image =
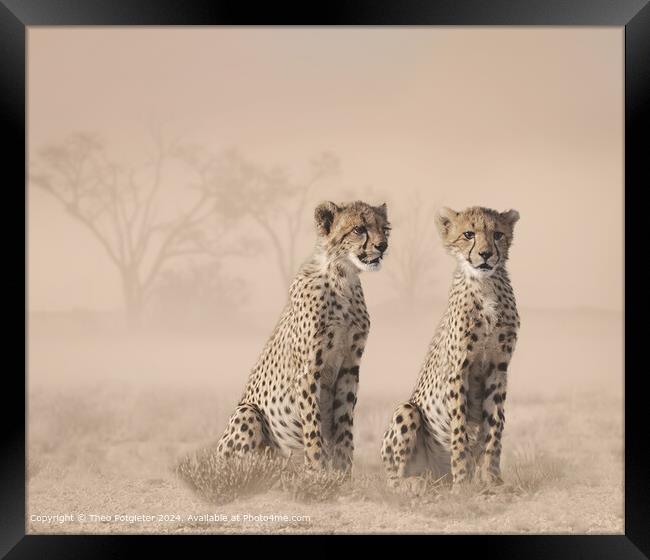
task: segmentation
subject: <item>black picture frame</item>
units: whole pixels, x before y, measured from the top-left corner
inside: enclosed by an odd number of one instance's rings
[[[26,149],[26,28],[33,26],[120,25],[354,25],[612,26],[625,28],[625,337],[625,535],[527,536],[460,536],[438,537],[435,543],[419,543],[434,547],[430,554],[441,555],[442,548],[460,547],[464,553],[527,558],[650,558],[650,464],[644,452],[644,416],[647,394],[643,385],[647,369],[631,367],[640,351],[643,335],[642,304],[629,304],[640,291],[641,274],[634,274],[633,265],[639,254],[635,249],[638,224],[642,224],[642,204],[634,201],[649,183],[646,142],[650,135],[650,7],[647,0],[409,0],[330,1],[307,9],[308,4],[284,5],[227,1],[175,0],[0,0],[0,106],[5,145],[3,161],[5,194],[15,198],[6,201],[5,222],[20,218],[17,208],[23,205],[23,229],[5,226],[9,241],[4,248],[9,252],[4,269],[10,303],[18,306],[20,293],[25,304],[22,334],[13,321],[6,323],[5,343],[12,357],[20,353],[20,335],[24,335],[19,363],[26,376],[26,277],[16,273],[19,269],[26,273],[26,194],[25,171]],[[5,369],[4,382],[5,391],[0,486],[0,556],[11,558],[126,557],[161,542],[168,552],[187,552],[187,544],[202,537],[64,536],[25,535],[25,501],[26,399],[25,381],[16,366]],[[23,268],[14,267],[12,261],[20,262],[16,232],[22,232]]]

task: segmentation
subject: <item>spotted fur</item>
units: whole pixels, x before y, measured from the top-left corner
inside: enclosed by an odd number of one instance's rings
[[[303,450],[306,464],[312,467],[322,467],[328,464],[345,471],[351,467],[353,452],[353,419],[359,379],[359,368],[370,326],[359,274],[363,270],[378,270],[387,247],[390,228],[385,205],[374,207],[358,201],[343,205],[326,202],[314,209],[318,240],[314,253],[302,266],[289,290],[289,300],[277,325],[251,373],[242,398],[218,444],[218,452],[225,456],[238,455],[264,447],[271,447],[286,455],[297,449]]]
[[[501,483],[500,465],[501,443],[505,420],[504,408],[509,364],[515,347],[520,321],[511,284],[505,267],[513,234],[513,228],[520,215],[514,210],[501,213],[481,207],[473,207],[461,212],[445,209],[438,214],[437,223],[445,248],[458,262],[449,296],[448,306],[434,335],[414,390],[409,400],[397,408],[384,435],[381,451],[382,459],[391,484],[399,484],[399,479],[429,470],[440,476],[450,472],[454,486],[469,479],[475,472],[481,480],[490,483]]]

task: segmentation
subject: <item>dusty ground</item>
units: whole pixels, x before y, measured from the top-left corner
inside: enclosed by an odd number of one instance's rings
[[[188,452],[208,443],[205,433],[215,433],[225,415],[213,413],[220,396],[211,392],[121,391],[117,394],[107,389],[64,396],[38,392],[32,396],[32,417],[42,418],[38,435],[32,434],[29,462],[29,515],[86,514],[86,522],[29,522],[29,533],[65,532],[311,532],[330,533],[383,532],[610,533],[623,532],[623,493],[621,423],[604,412],[621,407],[599,396],[586,394],[564,399],[510,401],[504,461],[505,479],[509,487],[495,495],[451,497],[446,490],[422,498],[397,499],[383,489],[378,456],[381,422],[390,412],[390,402],[365,403],[358,412],[358,462],[351,488],[344,489],[339,496],[325,503],[307,503],[293,499],[287,492],[276,490],[220,506],[204,501],[175,476],[171,468]],[[148,514],[156,517],[150,521],[98,521],[92,514],[110,516]],[[288,515],[289,520],[232,519],[236,515]],[[209,514],[228,517],[192,521],[191,517]],[[292,516],[308,516],[302,521],[292,521]]]
[[[534,370],[536,381],[514,383],[507,397],[503,465],[506,487],[495,494],[481,495],[472,491],[454,497],[444,488],[416,498],[394,496],[385,490],[379,459],[380,436],[397,400],[407,396],[416,370],[401,378],[366,383],[360,395],[355,423],[356,451],[354,478],[327,502],[304,501],[279,488],[220,505],[205,500],[175,475],[174,468],[186,454],[216,441],[241,391],[240,378],[201,380],[188,371],[185,382],[141,375],[147,367],[161,372],[172,368],[163,349],[156,356],[145,346],[139,360],[129,357],[132,366],[128,378],[109,375],[121,358],[118,344],[113,340],[113,354],[93,362],[90,339],[71,346],[59,341],[30,347],[28,494],[28,533],[403,533],[623,533],[623,406],[620,382],[622,372],[611,368],[618,346],[605,344],[621,325],[609,318],[560,325],[551,335],[541,319],[531,323],[528,333],[535,335],[544,330],[548,338],[525,348],[516,363],[520,377]],[[549,363],[583,364],[589,371],[550,370]],[[566,350],[566,336],[578,332],[583,334],[573,356]],[[83,377],[79,372],[91,362],[101,375]],[[564,353],[558,356],[544,349],[561,345]],[[114,516],[149,515],[149,520],[123,518]],[[71,515],[63,520],[33,517]],[[176,366],[183,363],[182,356],[176,356]]]

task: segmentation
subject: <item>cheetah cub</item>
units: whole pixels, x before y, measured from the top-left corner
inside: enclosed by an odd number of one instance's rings
[[[504,411],[508,366],[514,350],[520,322],[510,281],[505,267],[513,237],[513,228],[520,215],[514,210],[500,213],[483,207],[473,207],[460,212],[445,208],[437,215],[437,225],[445,248],[458,262],[449,295],[448,306],[437,328],[411,397],[396,409],[383,439],[381,455],[391,486],[397,486],[400,479],[430,470],[438,477],[450,472],[455,489],[474,474],[474,470],[481,481],[496,484],[502,483],[500,472],[501,441],[505,420]]]
[[[289,301],[250,375],[244,393],[217,446],[218,454],[226,457],[238,456],[264,448],[274,449],[287,456],[295,449],[303,450],[306,465],[315,468],[328,466],[347,471],[351,467],[353,452],[353,415],[356,402],[360,363],[369,330],[369,320],[359,276],[360,272],[378,270],[388,246],[389,227],[386,204],[376,207],[359,201],[348,204],[321,203],[314,211],[318,238],[314,253],[301,267],[289,289]]]

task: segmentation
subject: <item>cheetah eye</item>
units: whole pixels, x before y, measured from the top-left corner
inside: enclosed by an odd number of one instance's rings
[[[353,228],[353,232],[358,235],[361,235],[366,233],[366,227],[364,226],[357,226]]]
[[[475,233],[471,231],[467,231],[463,233],[466,239],[473,239],[475,235]]]
[[[389,234],[392,229],[390,226],[385,226],[383,229],[384,234],[387,235]]]
[[[493,235],[495,240],[499,240],[503,237],[503,233],[501,232],[495,231]]]

